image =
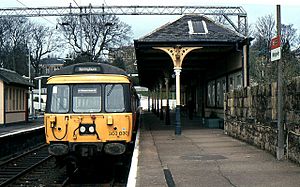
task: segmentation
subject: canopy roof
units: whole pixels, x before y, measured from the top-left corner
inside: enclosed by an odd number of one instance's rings
[[[16,84],[24,86],[33,86],[33,84],[29,83],[29,81],[17,73],[17,72],[10,70],[2,68],[0,68],[0,79],[2,80],[7,84]]]
[[[189,53],[184,59],[182,69],[183,77],[182,81],[189,81],[190,75],[197,74],[202,71],[207,73],[210,70],[217,67],[220,63],[224,63],[224,57],[241,50],[243,45],[249,40],[246,37],[219,24],[202,15],[185,15],[174,21],[162,26],[151,33],[139,39],[134,41],[136,53],[137,63],[139,74],[140,84],[151,89],[166,76],[170,78],[173,73],[173,64],[169,55],[161,50],[154,49],[153,47],[174,47],[178,45],[186,47],[203,47]]]

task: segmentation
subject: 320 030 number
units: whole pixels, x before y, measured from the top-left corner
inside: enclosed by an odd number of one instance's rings
[[[129,132],[127,131],[111,131],[110,133],[109,131],[109,136],[124,136],[124,135],[128,136],[129,134]]]

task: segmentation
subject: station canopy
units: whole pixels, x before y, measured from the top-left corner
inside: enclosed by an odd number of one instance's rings
[[[214,69],[225,66],[219,63],[224,63],[224,56],[230,55],[233,52],[240,51],[247,40],[246,37],[202,15],[184,15],[175,21],[165,24],[151,33],[139,39],[134,41],[134,44],[136,52],[137,65],[139,74],[140,85],[152,89],[165,78],[171,78],[174,73],[173,69],[174,67],[171,59],[169,55],[163,51],[155,49],[153,47],[174,47],[179,45],[185,47],[203,47],[189,53],[185,58],[182,65],[181,82],[184,84],[196,75],[200,73],[207,75]]]

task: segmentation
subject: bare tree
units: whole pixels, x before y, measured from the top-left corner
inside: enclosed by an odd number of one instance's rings
[[[64,37],[68,40],[68,42],[75,52],[79,54],[82,53],[87,53],[92,56],[93,60],[98,60],[100,56],[104,49],[108,49],[112,47],[117,47],[125,43],[129,43],[131,32],[131,27],[128,25],[120,21],[119,18],[113,15],[104,16],[98,15],[86,15],[77,17],[69,16],[58,18],[61,26],[59,27],[63,32]]]
[[[250,59],[250,67],[251,79],[260,84],[261,83],[271,82],[275,80],[276,78],[276,74],[271,72],[276,72],[276,66],[270,63],[270,43],[273,36],[275,36],[275,20],[273,16],[271,15],[265,15],[267,16],[259,17],[255,25],[255,30],[253,31],[253,35],[255,39],[250,49],[250,53],[252,57]]]
[[[28,18],[22,17],[2,17],[0,20],[0,63],[2,67],[13,70],[17,72],[22,75],[28,75],[28,69],[29,47],[32,53],[30,55],[32,66],[37,73],[39,73],[39,64],[41,57],[53,51],[59,47],[58,36],[54,36],[54,31],[49,29],[48,27],[31,22]]]
[[[136,61],[135,52],[134,46],[130,45],[126,46],[124,46],[117,48],[111,48],[109,52],[109,60],[113,62],[110,62],[114,65],[123,69],[128,73],[137,73],[137,70],[135,64]]]
[[[34,24],[31,28],[29,38],[30,45],[32,57],[32,59],[31,63],[35,70],[36,74],[40,74],[40,69],[39,65],[42,57],[56,50],[60,47],[62,43],[59,41],[61,41],[58,35],[59,34],[55,35],[55,30],[43,25],[38,24]]]
[[[254,36],[255,29],[255,25],[253,24],[249,24],[248,27],[248,33],[247,37],[249,37],[253,38]]]
[[[1,66],[8,69],[14,70],[21,74],[27,74],[27,66],[25,62],[26,56],[26,35],[29,28],[30,30],[30,23],[27,18],[22,17],[18,18],[12,17],[2,17],[0,20],[1,24],[0,25],[0,42]]]
[[[275,29],[275,20],[272,15],[268,15],[257,19],[254,35],[255,39],[250,49],[251,56],[250,59],[250,71],[252,80],[258,83],[268,83],[273,82],[277,80],[277,62],[270,62],[270,49],[271,41],[272,37],[276,36]],[[282,24],[281,37],[282,56],[283,66],[283,74],[286,80],[294,76],[299,75],[299,66],[291,47],[297,45],[297,37],[296,32],[297,30],[293,28],[293,25],[286,25]]]
[[[3,18],[0,18],[0,67],[4,67],[6,66],[5,62],[5,58],[7,54],[7,50],[8,50],[6,46],[8,46],[8,34],[7,34],[9,30],[8,22],[10,22],[5,17],[1,17]]]
[[[211,17],[213,21],[214,21],[231,30],[233,30],[237,31],[237,26],[235,22],[236,22],[238,21],[232,18],[233,17],[228,16],[223,12],[224,14],[209,16],[210,17]]]
[[[271,39],[275,36],[275,20],[273,16],[272,15],[268,15],[266,16],[260,17],[256,23],[256,31],[254,34],[254,36],[256,39],[254,46],[260,50],[262,56],[263,54],[266,58],[266,62],[269,62],[270,58],[270,55],[268,51],[269,51]]]
[[[214,21],[219,23],[225,26],[225,25],[228,26],[228,22],[224,16],[222,15],[216,15],[211,18],[214,20]]]
[[[299,45],[297,35],[297,29],[293,28],[293,24],[288,25],[282,24],[281,28],[281,45],[282,59],[284,76],[284,80],[290,80],[292,77],[299,76],[300,65],[299,61],[296,57],[295,50],[292,49],[295,48]]]
[[[281,43],[284,45],[289,45],[291,47],[296,47],[299,43],[298,39],[299,39],[297,35],[297,29],[293,28],[293,24],[288,25],[282,24],[281,29]]]

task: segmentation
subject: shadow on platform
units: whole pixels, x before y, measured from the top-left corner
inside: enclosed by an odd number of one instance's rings
[[[166,119],[160,120],[160,118],[159,117],[151,112],[144,112],[144,113],[141,120],[143,121],[147,121],[147,123],[140,123],[143,124],[142,128],[154,130],[175,130],[175,112],[170,112],[170,125],[166,125],[165,120]],[[181,115],[181,126],[182,130],[193,129],[206,129],[210,128],[207,125],[207,119],[197,116],[193,116],[193,119],[188,119],[190,118],[186,115]],[[222,129],[223,126],[222,125],[218,125],[215,129]],[[220,121],[220,123],[223,123],[223,121]]]

